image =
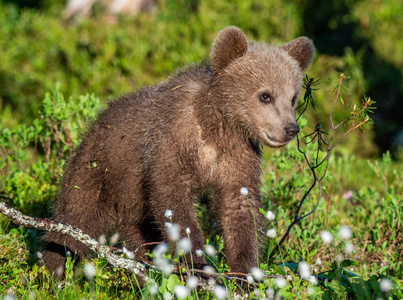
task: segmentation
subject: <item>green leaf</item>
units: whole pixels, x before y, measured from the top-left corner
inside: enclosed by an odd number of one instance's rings
[[[378,274],[382,274],[387,270],[389,269],[389,265],[388,265],[381,267],[378,272]]]
[[[344,268],[352,266],[357,266],[358,268],[359,264],[357,261],[349,260],[344,260],[340,265],[341,268]]]
[[[173,274],[171,275],[170,275],[167,282],[167,286],[166,286],[168,290],[172,293],[174,293],[174,290],[175,286],[179,285],[183,285],[182,284],[180,280],[177,275]]]
[[[333,261],[332,264],[331,268],[335,270],[336,269],[338,269],[338,265],[337,261]]]
[[[295,273],[298,269],[298,263],[294,262],[288,262],[286,263],[280,264],[279,267],[283,270],[285,270],[285,267],[289,269],[290,269],[291,272]]]

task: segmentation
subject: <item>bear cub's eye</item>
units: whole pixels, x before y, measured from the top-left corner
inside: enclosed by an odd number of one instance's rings
[[[260,96],[260,100],[263,102],[268,103],[272,101],[271,97],[269,93],[262,93]]]

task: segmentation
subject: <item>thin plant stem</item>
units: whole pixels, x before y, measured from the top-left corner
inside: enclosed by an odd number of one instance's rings
[[[328,170],[329,164],[330,156],[336,145],[348,134],[352,131],[360,127],[369,121],[369,117],[367,117],[357,125],[353,123],[351,127],[334,142],[332,143],[336,133],[336,130],[343,124],[350,120],[354,120],[355,116],[365,111],[371,103],[370,99],[366,101],[363,108],[361,109],[351,117],[349,117],[340,122],[339,124],[335,125],[333,119],[333,113],[336,102],[340,99],[341,100],[342,83],[345,76],[343,73],[339,76],[339,83],[333,91],[337,91],[335,99],[332,105],[329,118],[331,123],[331,134],[327,143],[322,138],[320,128],[308,136],[310,136],[316,132],[316,135],[312,138],[311,142],[316,138],[318,138],[318,147],[316,154],[315,165],[312,165],[306,153],[301,149],[299,136],[297,134],[297,149],[304,157],[306,163],[311,171],[313,177],[313,181],[311,185],[302,197],[295,213],[293,220],[282,237],[277,246],[270,254],[269,259],[269,264],[271,262],[281,249],[282,245],[288,236],[293,227],[302,220],[315,212],[320,202],[322,195],[322,182]],[[312,210],[305,214],[299,215],[304,202],[317,184],[319,189],[316,203]],[[326,144],[326,154],[319,163],[319,152],[321,139],[324,144]],[[318,167],[322,165],[325,162],[325,168],[321,176],[318,176],[316,171]],[[297,122],[307,109],[309,101],[306,100],[300,107],[305,104],[305,107],[297,119]],[[311,82],[313,81],[307,78],[307,82]],[[306,85],[306,88],[310,88],[310,85]]]
[[[191,265],[192,269],[192,275],[194,275],[194,266],[192,252],[191,250],[190,252]],[[190,235],[189,233],[187,234],[188,238],[188,239],[190,243]]]

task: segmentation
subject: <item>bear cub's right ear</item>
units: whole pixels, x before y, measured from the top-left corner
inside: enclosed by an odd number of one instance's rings
[[[301,70],[305,70],[309,65],[312,61],[314,56],[315,48],[312,41],[306,37],[300,37],[295,39],[287,44],[280,46],[280,49],[286,50],[288,54],[297,61],[301,69]]]
[[[247,38],[243,32],[239,28],[232,26],[220,31],[213,45],[210,57],[212,61],[212,66],[213,70],[217,73],[229,65],[232,61],[245,55],[248,49],[248,43]]]

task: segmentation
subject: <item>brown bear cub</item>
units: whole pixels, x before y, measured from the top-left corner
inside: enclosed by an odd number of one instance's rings
[[[180,225],[182,237],[186,236],[185,229],[189,228],[193,251],[204,248],[205,239],[194,210],[198,198],[208,190],[210,210],[215,217],[223,235],[227,262],[232,271],[249,272],[251,267],[257,266],[257,242],[255,231],[264,222],[258,210],[260,199],[260,144],[272,147],[282,147],[292,140],[299,131],[294,114],[294,108],[302,85],[303,71],[311,62],[314,51],[313,43],[307,37],[301,37],[279,47],[253,42],[249,43],[244,33],[236,27],[229,27],[219,33],[213,45],[210,56],[211,62],[185,68],[166,81],[154,86],[145,88],[122,97],[110,103],[87,133],[65,171],[53,219],[73,225],[97,239],[102,235],[109,235],[117,232],[127,248],[134,249],[147,242],[168,241],[165,225],[167,218],[163,216],[167,209],[173,212],[172,222]],[[44,262],[50,271],[54,272],[64,266],[66,249],[80,257],[88,254],[89,249],[65,235],[49,231],[44,237],[45,247],[43,255]],[[205,259],[192,253],[195,266],[205,265]],[[248,195],[244,196],[240,192],[241,187],[248,188]]]

